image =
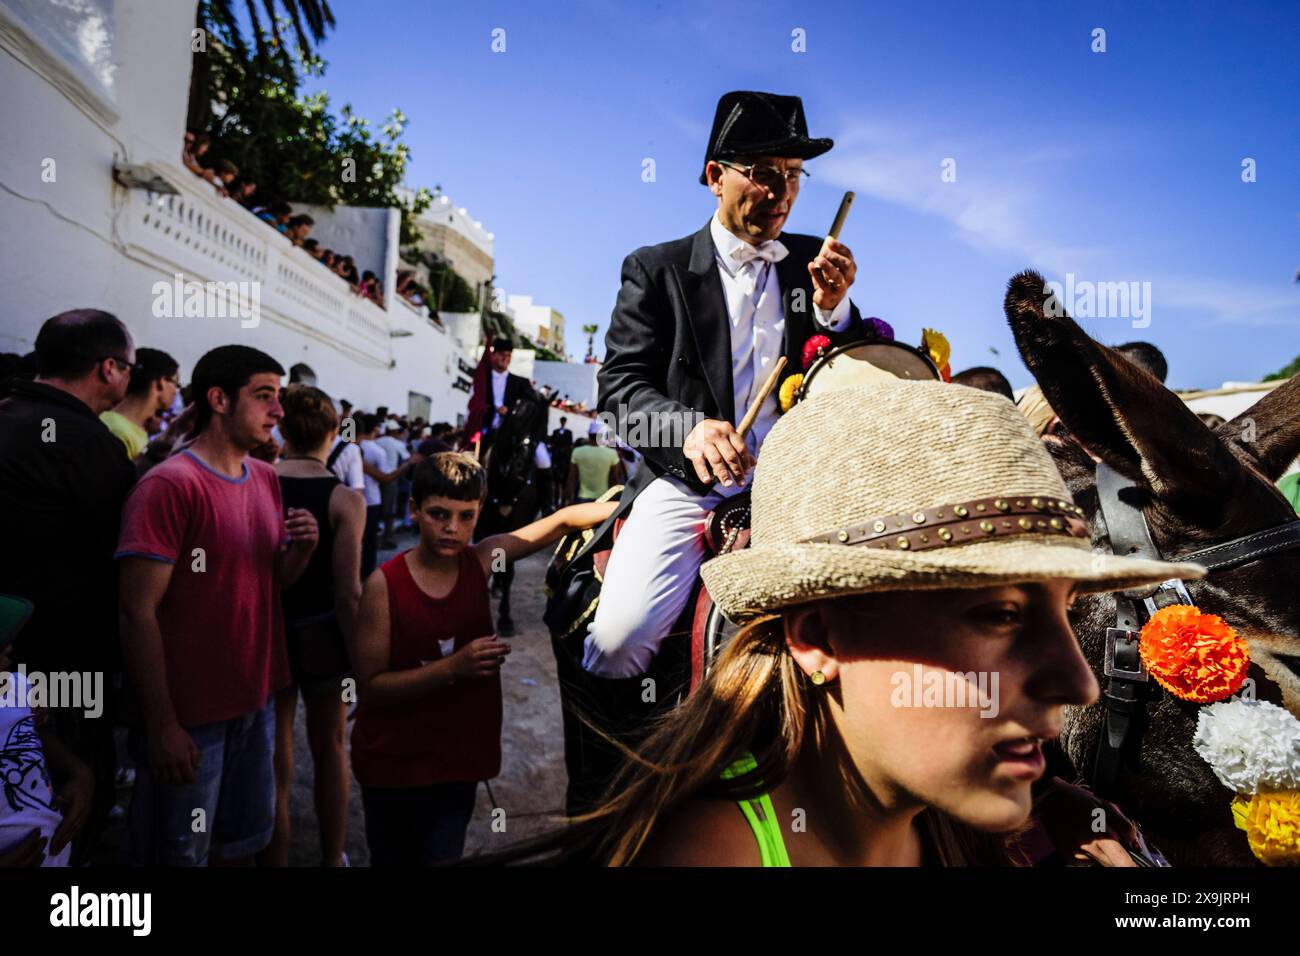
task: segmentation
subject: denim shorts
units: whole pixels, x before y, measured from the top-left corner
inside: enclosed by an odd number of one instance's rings
[[[248,857],[264,849],[270,842],[274,826],[275,796],[273,761],[275,720],[272,702],[258,711],[228,720],[186,729],[201,753],[193,784],[170,784],[155,780],[150,765],[147,735],[133,730],[128,736],[128,747],[138,769],[127,822],[131,863],[140,866],[207,866],[210,853],[223,860]]]

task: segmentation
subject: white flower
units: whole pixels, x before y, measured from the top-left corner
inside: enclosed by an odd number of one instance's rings
[[[1300,789],[1300,721],[1286,710],[1265,701],[1234,699],[1201,708],[1192,745],[1223,784],[1238,793],[1253,794],[1260,792]]]

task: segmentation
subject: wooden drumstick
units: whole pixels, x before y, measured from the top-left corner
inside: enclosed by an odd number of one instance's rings
[[[739,435],[743,438],[751,428],[759,413],[762,406],[775,387],[780,374],[787,361],[786,356],[782,355],[778,359],[758,394],[747,410],[737,429]]]

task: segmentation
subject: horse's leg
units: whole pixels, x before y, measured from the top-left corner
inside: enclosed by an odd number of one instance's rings
[[[510,592],[514,574],[514,563],[508,560],[506,569],[495,576],[501,582],[501,598],[498,615],[497,634],[506,637],[515,635],[515,627],[510,614]]]

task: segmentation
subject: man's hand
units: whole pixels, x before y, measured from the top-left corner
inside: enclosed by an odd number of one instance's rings
[[[511,651],[510,645],[493,636],[475,639],[453,655],[454,671],[457,679],[471,679],[491,677],[498,673],[506,657]]]
[[[814,288],[813,302],[815,306],[827,311],[833,310],[847,294],[856,276],[857,267],[849,248],[837,240],[828,237],[824,242],[817,257],[810,262],[808,267]]]
[[[732,423],[719,420],[705,419],[697,424],[688,435],[683,446],[683,454],[694,466],[697,476],[701,482],[708,484],[715,478],[725,486],[743,482],[745,474],[754,466],[754,460],[741,436]]]
[[[291,539],[291,547],[310,552],[315,548],[319,537],[319,529],[316,519],[308,509],[290,508],[286,516],[286,529]]]
[[[497,413],[504,417],[508,416],[509,412],[507,406],[501,405],[496,409]]]
[[[194,772],[200,761],[200,752],[190,736],[177,722],[173,721],[155,730],[151,729],[148,735],[151,768],[155,776],[160,782],[189,784],[194,782]]]
[[[58,855],[80,830],[89,818],[95,783],[93,775],[85,765],[79,762],[72,775],[59,790],[51,805],[62,813],[63,819],[50,841],[49,849],[50,855]]]

